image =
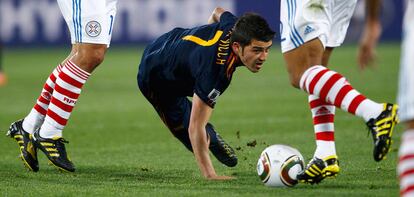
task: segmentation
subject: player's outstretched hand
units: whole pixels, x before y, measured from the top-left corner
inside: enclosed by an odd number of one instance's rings
[[[229,176],[225,176],[215,175],[213,176],[207,177],[208,180],[216,181],[231,180],[236,179],[235,177]]]

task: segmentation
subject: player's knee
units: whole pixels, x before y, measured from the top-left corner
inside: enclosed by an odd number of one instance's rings
[[[302,65],[303,63],[302,68],[305,68],[314,65],[321,65],[324,59],[325,58],[329,58],[328,53],[328,51],[326,55],[325,50],[323,45],[321,41],[319,39],[315,39],[311,41],[309,41],[298,48],[300,48],[297,53],[295,58],[300,58],[301,60]]]
[[[97,66],[101,64],[103,62],[105,54],[105,50],[103,50],[97,49],[99,50],[94,50],[87,54],[87,60],[89,64],[89,66]]]
[[[89,45],[91,46],[84,47],[79,49],[77,55],[80,60],[81,64],[86,67],[90,69],[93,69],[99,65],[103,62],[106,50],[106,45]]]
[[[292,86],[296,88],[300,88],[299,84],[300,82],[300,77],[302,76],[295,73],[292,73],[289,75],[290,79],[290,83]]]
[[[298,88],[299,88],[300,80],[303,72],[301,68],[298,66],[291,66],[293,65],[289,66],[288,65],[287,69],[289,76],[290,83],[293,87]]]

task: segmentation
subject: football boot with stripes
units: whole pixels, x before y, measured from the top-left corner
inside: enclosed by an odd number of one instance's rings
[[[25,131],[22,126],[23,120],[24,119],[21,119],[11,124],[9,129],[6,135],[14,139],[15,139],[18,144],[20,151],[20,157],[26,167],[31,171],[37,172],[39,169],[39,167],[36,148],[34,147],[31,139],[32,135]]]
[[[65,143],[70,143],[67,141],[63,139],[65,138],[60,137],[50,138],[52,139],[46,138],[42,138],[39,134],[39,130],[37,130],[34,134],[33,140],[33,144],[45,154],[49,160],[51,164],[58,168],[60,170],[66,172],[73,172],[75,171],[75,167],[74,165],[69,158],[66,152],[65,145]]]
[[[227,144],[215,130],[212,124],[208,123],[206,126],[206,130],[208,134],[210,141],[209,148],[211,152],[220,162],[229,167],[233,167],[237,165],[238,160],[234,150],[233,149],[229,144]]]
[[[336,154],[332,156],[329,156],[323,159],[322,159],[315,157],[310,161],[304,170],[300,172],[297,176],[297,180],[302,183],[316,184],[321,182],[324,179],[328,177],[336,177],[340,171],[339,164]]]
[[[390,149],[392,142],[392,136],[395,125],[399,122],[397,115],[398,105],[394,104],[384,103],[384,109],[380,115],[375,119],[371,119],[366,123],[370,132],[371,132],[373,138],[374,144],[373,156],[375,161],[380,161],[386,158],[386,154],[390,151]]]

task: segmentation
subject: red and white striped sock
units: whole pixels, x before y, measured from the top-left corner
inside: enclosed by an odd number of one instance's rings
[[[63,67],[60,63],[53,71],[48,78],[45,83],[43,87],[42,91],[30,113],[24,118],[23,125],[22,125],[24,130],[29,133],[32,133],[41,126],[44,120],[50,101],[52,94],[54,90],[56,79]]]
[[[404,132],[404,133],[401,140],[402,142],[400,146],[399,153],[399,160],[397,169],[400,182],[400,196],[408,197],[409,196],[414,196],[414,129],[412,129]]]
[[[61,73],[58,76],[52,97],[44,122],[40,129],[39,133],[41,137],[46,138],[61,137],[63,128],[66,126],[67,122],[81,92],[82,87],[91,74],[83,70],[70,61],[67,62]]]
[[[310,94],[317,96],[322,99],[328,103],[332,104],[341,109],[348,112],[363,118],[366,121],[379,116],[383,109],[383,105],[375,102],[367,98],[354,89],[341,74],[318,65],[308,68],[302,76],[300,81],[300,85],[301,89]]]
[[[313,95],[309,95],[308,97],[313,119],[314,128],[316,143],[317,146],[315,151],[314,156],[315,157],[323,159],[329,156],[336,155],[335,143],[334,134],[334,128],[335,106],[327,103],[318,97]]]

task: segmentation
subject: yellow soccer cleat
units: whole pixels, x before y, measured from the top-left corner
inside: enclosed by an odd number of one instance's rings
[[[394,104],[384,103],[384,109],[380,115],[375,119],[371,119],[366,123],[368,128],[371,133],[373,138],[374,144],[373,156],[375,161],[380,161],[384,159],[386,155],[390,150],[392,142],[392,136],[395,125],[399,122],[397,117],[398,105]]]
[[[336,177],[340,171],[339,164],[336,154],[322,159],[315,157],[310,161],[304,170],[297,175],[297,180],[302,183],[316,184],[321,182],[324,179],[328,177]]]
[[[20,157],[22,160],[25,166],[26,167],[31,171],[37,172],[39,169],[38,161],[37,156],[37,151],[32,142],[32,135],[25,131],[22,126],[23,120],[24,119],[21,119],[11,124],[9,129],[6,135],[14,139],[15,139],[18,144],[20,151]]]
[[[40,137],[39,133],[39,129],[34,133],[33,142],[34,146],[39,149],[46,155],[50,162],[52,164],[60,170],[66,172],[73,172],[75,171],[75,167],[74,165],[69,158],[66,152],[65,146],[66,145],[64,144],[69,142],[60,137],[50,139],[48,138],[44,138]]]

